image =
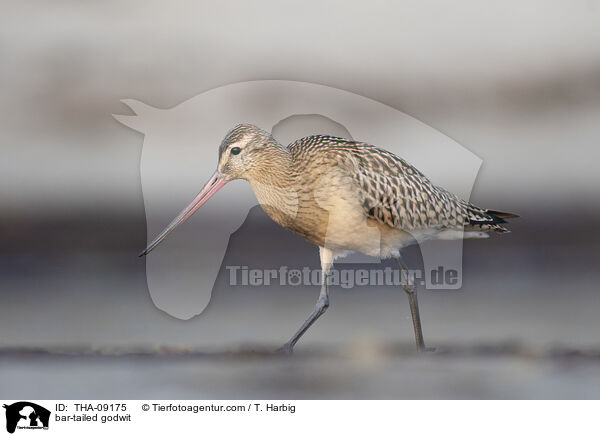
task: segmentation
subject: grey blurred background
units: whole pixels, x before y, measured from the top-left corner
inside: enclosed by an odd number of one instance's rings
[[[0,145],[1,251],[0,274],[0,398],[72,398],[600,398],[598,261],[600,121],[600,0],[573,1],[479,2],[302,2],[147,2],[6,1],[0,7]],[[225,271],[220,272],[208,310],[187,322],[158,311],[147,292],[144,263],[135,256],[147,241],[139,165],[143,136],[119,124],[110,114],[130,112],[119,100],[131,97],[161,108],[171,107],[201,92],[230,83],[263,79],[281,79],[311,82],[348,90],[397,108],[448,135],[484,160],[471,200],[480,205],[521,214],[509,235],[465,243],[464,289],[454,292],[420,292],[426,340],[441,351],[425,358],[411,353],[411,317],[402,291],[391,289],[332,289],[332,307],[300,343],[294,360],[244,350],[268,350],[285,341],[311,310],[317,289],[229,288]],[[283,263],[318,266],[316,248],[272,224],[259,209],[252,209],[242,228],[232,236],[225,264],[265,268]],[[292,120],[280,130],[284,136],[297,129],[338,129],[320,120]],[[409,260],[418,265],[418,250],[410,250]],[[40,371],[49,377],[29,382]]]

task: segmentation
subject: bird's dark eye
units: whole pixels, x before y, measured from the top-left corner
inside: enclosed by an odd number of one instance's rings
[[[239,147],[234,147],[232,148],[231,148],[230,152],[231,154],[236,155],[240,153],[241,152],[241,148]]]

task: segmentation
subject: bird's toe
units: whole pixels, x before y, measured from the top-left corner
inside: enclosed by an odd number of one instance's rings
[[[289,355],[293,354],[293,347],[290,343],[286,343],[277,349],[276,352],[280,353],[281,354]]]

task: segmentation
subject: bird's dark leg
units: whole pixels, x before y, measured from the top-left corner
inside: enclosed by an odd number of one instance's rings
[[[434,351],[434,349],[425,347],[418,304],[417,289],[412,281],[407,267],[404,263],[401,258],[397,257],[396,260],[402,272],[403,269],[406,273],[406,281],[403,281],[403,290],[407,293],[410,307],[415,335],[416,345],[418,351]]]
[[[293,352],[293,348],[299,339],[322,314],[326,311],[329,306],[329,300],[327,278],[333,262],[333,253],[327,248],[320,247],[320,254],[322,274],[322,281],[320,294],[314,309],[299,329],[289,341],[281,347],[280,346],[279,351],[289,353]]]

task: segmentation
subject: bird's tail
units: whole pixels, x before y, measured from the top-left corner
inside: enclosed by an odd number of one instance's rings
[[[521,216],[511,213],[505,212],[492,210],[488,209],[488,210],[484,211],[491,216],[497,217],[497,218],[505,220],[506,219],[518,218]]]
[[[520,217],[516,214],[488,209],[482,209],[473,205],[469,205],[468,209],[469,215],[468,223],[472,226],[484,230],[492,230],[501,233],[506,233],[511,231],[499,224],[507,223],[507,219],[516,218]]]

